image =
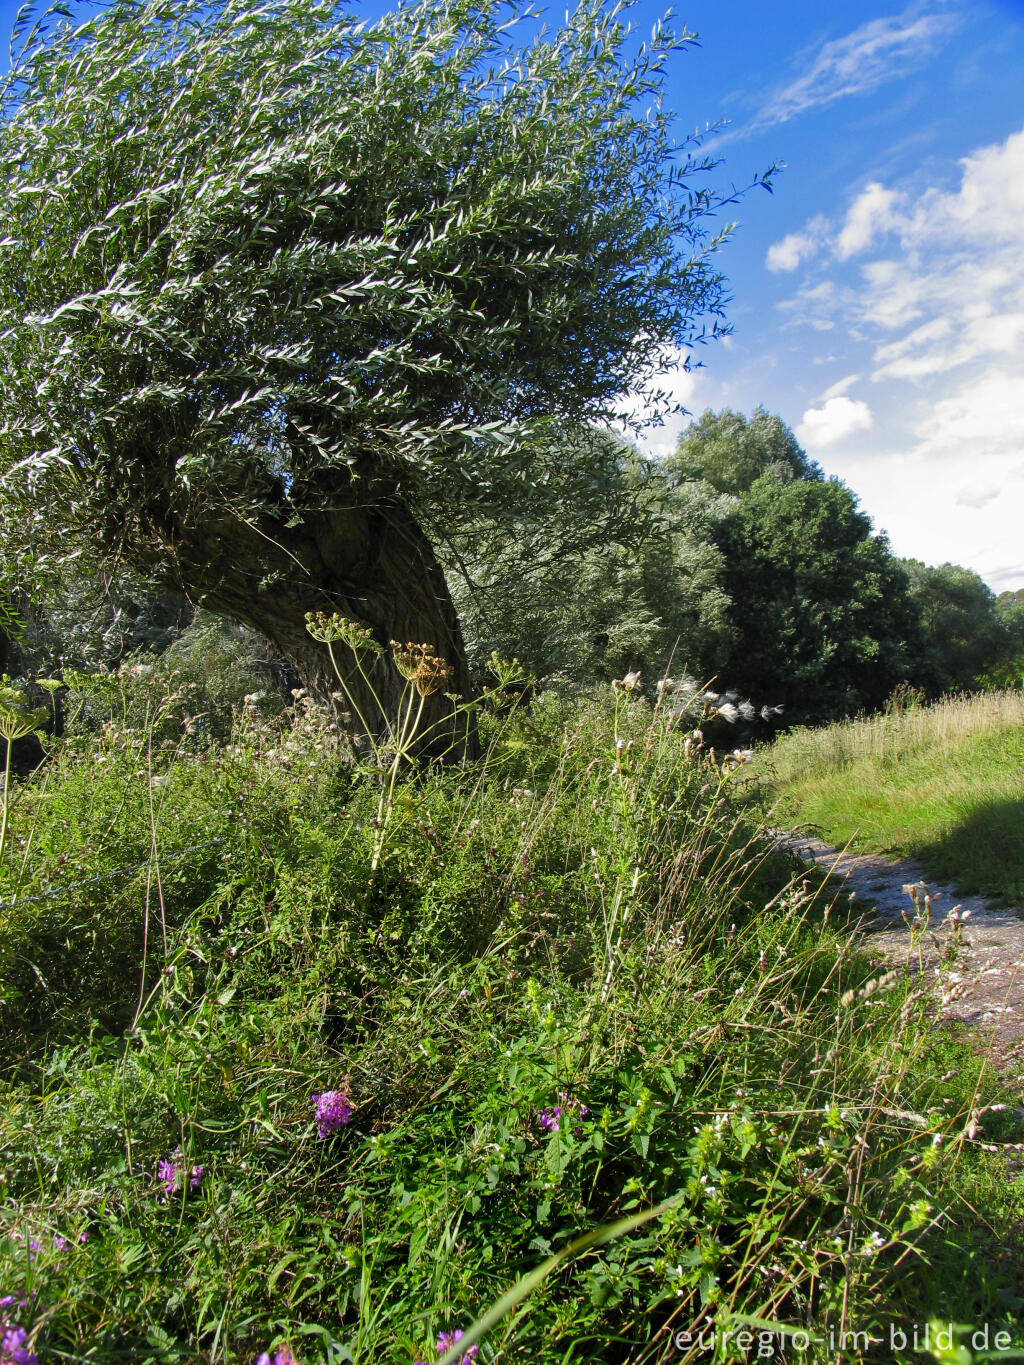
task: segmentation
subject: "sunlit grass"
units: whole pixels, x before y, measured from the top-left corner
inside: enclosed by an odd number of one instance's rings
[[[930,876],[953,883],[961,893],[983,893],[1013,904],[1024,901],[1024,693],[1006,691],[945,699],[933,705],[894,706],[878,716],[792,732],[759,757],[760,776],[781,799],[781,819],[815,825],[831,843],[919,859]]]

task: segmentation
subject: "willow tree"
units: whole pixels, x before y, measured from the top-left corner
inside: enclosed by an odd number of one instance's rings
[[[365,26],[334,4],[295,0],[116,0],[86,22],[35,26],[0,98],[0,497],[6,570],[28,574],[87,545],[265,633],[314,687],[326,683],[325,651],[304,629],[307,611],[339,612],[368,626],[378,641],[424,641],[450,662],[455,693],[470,687],[459,624],[436,554],[436,538],[462,517],[592,515],[601,498],[600,443],[587,459],[587,436],[640,377],[654,383],[662,357],[719,328],[723,283],[708,258],[718,243],[705,221],[719,205],[698,147],[673,148],[660,98],[668,54],[691,38],[660,31],[640,46],[617,12],[586,0],[557,32],[540,32],[493,0],[426,0]],[[384,652],[373,684],[386,709],[395,705],[401,679]],[[380,715],[353,679],[363,714]]]

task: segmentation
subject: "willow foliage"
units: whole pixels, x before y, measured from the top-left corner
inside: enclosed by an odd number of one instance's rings
[[[69,532],[150,560],[173,554],[176,542],[218,505],[241,517],[299,518],[361,484],[364,498],[384,490],[427,507],[544,497],[532,475],[539,437],[612,414],[617,397],[639,377],[653,374],[666,347],[690,344],[720,314],[723,293],[704,219],[721,201],[693,178],[710,164],[693,151],[673,152],[659,97],[666,56],[683,41],[660,30],[638,47],[618,10],[584,2],[557,32],[541,33],[497,3],[443,0],[400,9],[368,27],[333,3],[119,0],[80,26],[36,27],[4,88],[0,129],[0,436],[8,529],[33,527],[35,545],[67,550]]]

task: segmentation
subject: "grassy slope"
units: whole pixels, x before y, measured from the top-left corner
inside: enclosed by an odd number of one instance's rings
[[[784,820],[818,825],[832,843],[920,859],[930,876],[953,883],[961,893],[982,893],[1012,904],[1024,904],[1024,697],[1017,692],[944,700],[936,705],[789,734],[762,761],[762,773],[781,799]]]
[[[914,983],[852,952],[843,932],[730,803],[730,778],[637,702],[540,703],[528,717],[484,720],[487,759],[471,768],[399,782],[379,830],[380,774],[347,770],[311,711],[278,722],[247,709],[223,746],[184,733],[175,708],[149,701],[136,712],[160,719],[154,744],[140,721],[88,731],[19,794],[10,853],[0,869],[0,942],[0,1293],[44,1360],[252,1363],[260,1351],[289,1342],[303,1364],[434,1361],[438,1334],[465,1325],[575,1236],[673,1200],[670,1211],[563,1266],[485,1334],[479,1362],[685,1362],[671,1337],[707,1318],[736,1331],[737,1313],[829,1331],[841,1324],[884,1337],[892,1320],[1004,1323],[1020,1345],[1024,1282],[1014,1241],[1024,1202],[989,1143],[1021,1139],[1012,1106],[968,1122],[996,1093],[967,1048],[932,1032]],[[344,1089],[352,1120],[325,1139],[316,1134],[314,1096]],[[109,875],[147,857],[152,792],[164,907],[143,873]],[[159,1163],[202,1173],[167,1196]],[[563,1097],[574,1118],[555,1131],[541,1119]],[[147,908],[145,1003],[136,1015]],[[812,1346],[800,1362],[836,1357]]]

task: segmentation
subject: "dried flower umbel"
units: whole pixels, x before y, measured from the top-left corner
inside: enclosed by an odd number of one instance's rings
[[[335,613],[329,614],[321,611],[311,612],[306,614],[306,629],[313,639],[328,645],[339,640],[345,643],[356,653],[366,650],[379,654],[383,652],[381,647],[373,637],[371,629],[365,625]]]
[[[424,698],[440,691],[454,674],[451,666],[437,654],[433,646],[428,643],[403,643],[392,640],[391,646],[396,667],[403,677],[412,682],[419,696]]]

